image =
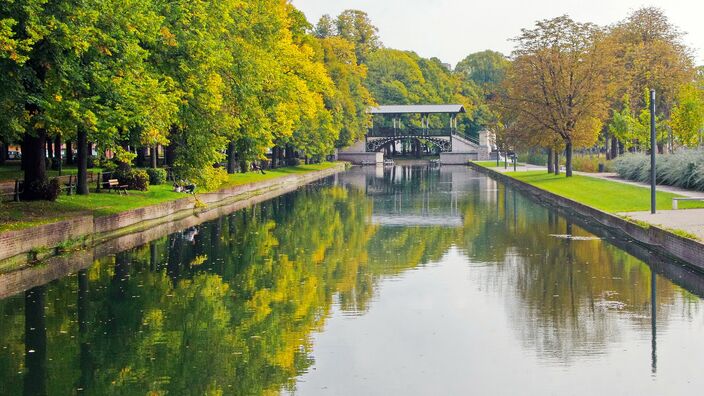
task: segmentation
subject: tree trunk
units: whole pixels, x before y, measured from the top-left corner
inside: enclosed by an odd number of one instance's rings
[[[610,159],[616,159],[619,154],[619,152],[618,147],[619,143],[618,139],[614,136],[611,140],[610,151],[611,151],[610,155]]]
[[[554,150],[554,173],[555,175],[559,175],[560,173],[560,169],[559,154],[558,150]]]
[[[569,141],[566,144],[565,154],[566,156],[566,177],[572,177],[573,173],[572,166],[572,160],[573,148],[572,143],[573,142]]]
[[[65,154],[66,160],[66,164],[71,166],[74,162],[73,155],[74,157],[73,149],[72,145],[73,145],[72,141],[68,140],[70,141],[66,141],[66,156]]]
[[[235,143],[234,141],[230,141],[228,145],[227,152],[227,173],[230,174],[234,174],[236,171],[237,164],[236,163],[236,148]]]
[[[58,135],[54,138],[54,160],[52,163],[52,168],[60,172],[62,168],[62,152],[61,148],[62,144],[61,137],[62,136]]]
[[[158,166],[158,145],[155,145],[151,147],[151,168],[157,168]]]
[[[553,159],[553,150],[552,148],[548,148],[547,155],[547,171],[548,173],[552,173],[554,172]]]
[[[176,149],[177,145],[175,141],[172,141],[168,146],[164,146],[164,157],[165,165],[171,167],[174,165],[176,157]]]
[[[137,155],[135,161],[136,166],[139,167],[145,167],[146,163],[146,158],[148,155],[148,148],[145,146],[140,146],[137,150]]]
[[[0,165],[4,165],[6,161],[7,155],[7,145],[5,145],[1,140],[0,142]]]
[[[20,144],[20,148],[22,155],[21,159],[20,160],[20,168],[23,172],[26,168],[26,156],[25,154],[28,150],[23,139],[21,143]]]
[[[89,193],[87,174],[87,170],[89,150],[87,139],[87,132],[83,127],[79,127],[77,134],[77,166],[78,170],[77,175],[77,194],[82,195],[88,195]]]
[[[53,147],[53,143],[51,138],[47,137],[46,142],[46,157],[50,159],[53,159],[54,155]]]
[[[279,158],[280,149],[278,146],[274,146],[272,149],[272,158],[271,167],[273,168],[277,168],[279,163]]]
[[[23,157],[25,166],[24,173],[24,191],[23,198],[26,200],[38,200],[44,197],[43,185],[47,181],[45,153],[46,155],[46,131],[42,130],[37,130],[34,136],[29,133],[24,133]]]

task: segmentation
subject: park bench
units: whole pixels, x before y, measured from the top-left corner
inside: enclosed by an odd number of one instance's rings
[[[103,183],[105,187],[109,192],[112,191],[117,191],[121,195],[123,191],[127,196],[127,185],[120,185],[118,179],[109,179],[108,181]]]
[[[5,200],[5,196],[10,197],[7,199],[19,202],[24,189],[24,182],[21,180],[15,179],[13,188],[8,188],[6,186],[0,190],[0,200]]]
[[[74,178],[73,175],[69,175],[68,181],[64,184],[64,188],[66,191],[66,195],[70,195],[74,194],[76,190],[76,186],[77,178]]]
[[[677,211],[678,207],[678,202],[681,201],[704,201],[704,197],[677,197],[672,199],[672,209]]]
[[[363,166],[370,165],[374,165],[377,163],[373,161],[365,161],[367,160],[361,162],[362,167]]]

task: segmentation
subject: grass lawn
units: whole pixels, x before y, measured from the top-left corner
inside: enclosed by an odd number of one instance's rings
[[[495,159],[494,161],[471,161],[474,163],[480,166],[488,168],[495,168],[497,167],[496,163]],[[508,168],[512,170],[513,164],[510,160],[508,163]],[[498,167],[503,167],[505,166],[504,161],[499,161],[499,165]],[[522,166],[526,164],[524,164],[519,162],[516,166]]]
[[[556,194],[607,212],[617,212],[646,211],[650,210],[650,193],[649,189],[591,177],[577,175],[567,178],[563,175],[556,176],[542,171],[529,171],[527,172],[513,172],[505,173],[506,175]],[[656,205],[659,210],[672,209],[672,198],[682,196],[666,192],[658,192],[656,198]],[[704,202],[680,202],[680,208],[704,208]]]
[[[134,191],[130,190],[128,195],[119,195],[115,193],[93,193],[86,196],[74,195],[70,196],[62,195],[54,202],[39,201],[35,202],[8,202],[0,204],[0,231],[17,230],[65,219],[80,212],[90,212],[97,216],[103,216],[186,197],[186,194],[174,192],[170,184],[149,186],[148,192]],[[264,174],[252,172],[229,175],[228,180],[221,188],[257,182],[284,176],[321,170],[333,167],[336,163],[325,162],[320,164],[294,166],[268,171]]]

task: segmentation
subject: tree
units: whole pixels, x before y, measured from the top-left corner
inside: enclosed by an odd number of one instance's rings
[[[675,139],[681,144],[688,147],[694,147],[702,144],[702,132],[704,128],[704,90],[692,83],[681,86],[677,99],[677,103],[672,112],[672,116],[670,122]]]
[[[329,14],[324,14],[319,20],[315,27],[314,32],[315,36],[322,39],[331,37],[336,35],[336,28],[333,20]]]
[[[471,54],[458,63],[454,71],[462,81],[462,94],[475,104],[470,117],[463,118],[462,123],[466,133],[477,134],[481,130],[497,125],[498,120],[501,116],[489,103],[497,94],[506,75],[506,71],[510,64],[509,60],[501,53],[489,50]]]
[[[666,120],[670,118],[674,104],[681,86],[692,81],[694,72],[690,50],[682,43],[683,33],[672,25],[662,10],[652,7],[637,9],[627,18],[612,28],[607,37],[612,52],[609,56],[615,59],[616,88],[613,92],[612,102],[616,102],[627,93],[632,100],[633,117],[638,117],[640,112],[648,109],[648,97],[642,93],[652,89],[656,91],[656,110],[659,116]],[[668,126],[664,125],[668,133],[662,134],[658,139],[660,152],[669,146],[672,150],[673,138]]]
[[[378,29],[372,24],[370,19],[365,12],[358,10],[345,10],[339,15],[335,21],[337,29],[337,35],[355,44],[357,60],[361,63],[366,63],[371,53],[380,48],[381,44],[378,34]]]
[[[514,61],[507,75],[503,103],[520,118],[525,118],[545,132],[554,134],[562,140],[566,151],[566,177],[572,176],[572,151],[575,146],[588,146],[594,144],[606,113],[607,106],[609,59],[604,56],[605,49],[602,30],[590,23],[577,23],[565,15],[554,19],[538,21],[534,29],[523,29],[521,36],[515,39],[518,43],[513,55]]]
[[[469,55],[459,62],[455,68],[455,73],[461,74],[464,79],[471,81],[481,88],[484,93],[488,93],[495,92],[505,77],[507,68],[509,67],[510,62],[504,55],[499,52],[489,50],[475,53]]]
[[[354,44],[340,37],[328,37],[320,41],[324,57],[325,66],[335,86],[334,96],[330,100],[329,106],[332,110],[333,117],[340,118],[336,121],[340,126],[339,136],[336,146],[344,147],[349,145],[364,137],[368,121],[367,108],[374,103],[371,95],[364,84],[367,74],[367,68],[363,65],[358,65],[355,52]]]

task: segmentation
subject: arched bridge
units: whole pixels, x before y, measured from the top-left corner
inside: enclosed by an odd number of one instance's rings
[[[440,153],[440,163],[452,163],[463,164],[472,159],[487,159],[491,150],[486,131],[479,140],[465,135],[457,129],[457,116],[466,112],[463,105],[391,105],[372,107],[367,111],[371,116],[371,123],[364,140],[359,142],[348,148],[340,151],[338,158],[356,163],[383,162],[383,154],[390,155],[411,153],[419,156],[423,153]],[[412,119],[414,126],[408,125]],[[417,126],[420,118],[420,127]],[[431,129],[431,116],[433,125]],[[442,124],[446,126],[437,127]]]

